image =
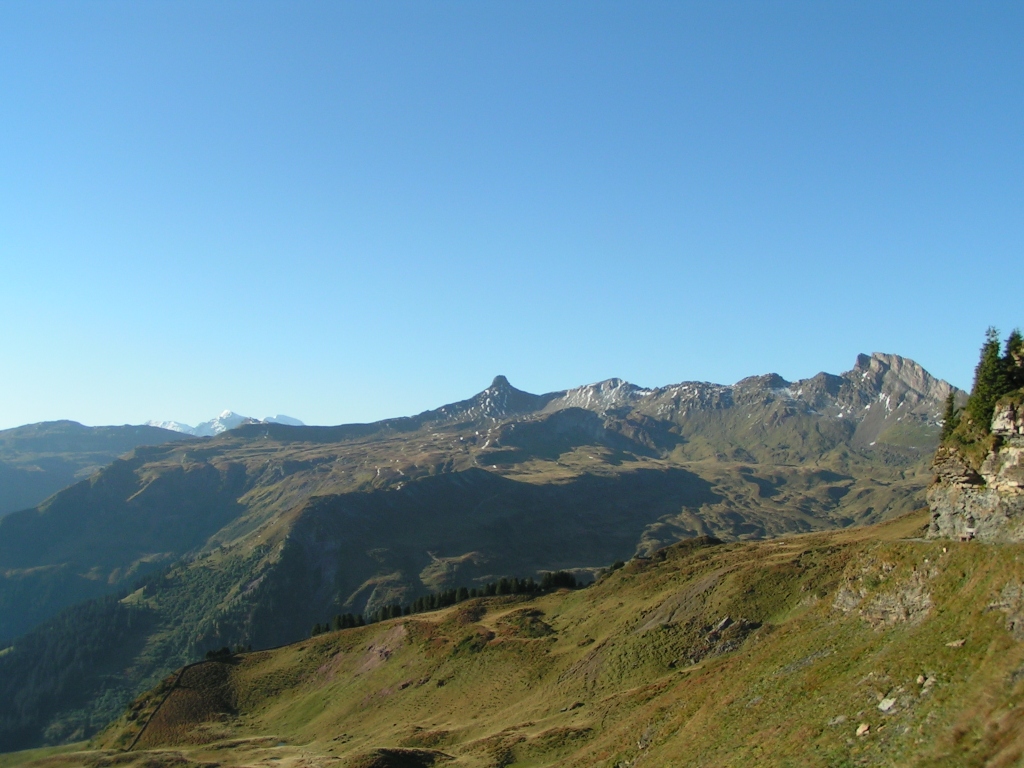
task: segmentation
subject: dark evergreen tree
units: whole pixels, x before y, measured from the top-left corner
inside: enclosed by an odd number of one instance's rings
[[[950,436],[955,429],[959,421],[958,410],[956,406],[954,393],[952,390],[948,395],[946,400],[943,418],[943,424],[940,439],[945,440]],[[612,570],[623,567],[624,563],[618,560],[612,567]]]
[[[989,429],[996,401],[1004,394],[1012,389],[1007,373],[1005,361],[1000,354],[1000,346],[997,329],[990,327],[986,333],[986,340],[981,350],[980,360],[976,368],[974,382],[967,406],[967,410],[978,427],[987,432]]]
[[[1014,329],[1006,340],[1004,361],[1010,386],[1014,389],[1024,388],[1024,337],[1019,329]]]
[[[562,588],[575,589],[578,585],[577,579],[572,573],[564,571],[546,572],[542,578],[541,585],[541,590],[545,591]]]

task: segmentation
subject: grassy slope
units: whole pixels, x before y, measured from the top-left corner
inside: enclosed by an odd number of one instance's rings
[[[100,765],[135,737],[157,704],[171,691],[143,733],[135,752],[116,759],[125,765],[255,765],[274,758],[279,765],[401,766],[449,763],[464,766],[800,765],[1014,765],[1024,752],[1024,644],[1014,639],[1024,577],[1021,547],[917,540],[927,516],[918,512],[877,527],[716,546],[675,545],[649,560],[635,560],[588,589],[526,601],[507,598],[463,604],[448,610],[318,637],[277,650],[244,655],[231,664],[212,662],[187,669],[178,686],[150,693],[96,742],[96,751],[21,760],[36,765]],[[713,630],[726,615],[734,622],[719,633]],[[860,722],[871,726],[868,736],[854,735]]]
[[[155,445],[172,441],[189,440],[189,436],[156,427],[127,425],[121,426],[87,427],[69,420],[34,424],[0,431],[0,517],[8,513],[33,507],[61,489],[90,475],[109,464],[117,457],[141,445]]]

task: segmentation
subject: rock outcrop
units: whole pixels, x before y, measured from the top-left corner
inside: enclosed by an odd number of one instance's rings
[[[943,445],[937,451],[934,463],[936,479],[926,496],[933,515],[927,536],[967,540],[975,538],[991,541],[1024,541],[1024,408],[1019,395],[1005,398],[996,406],[991,428],[996,443],[976,472],[954,447]]]

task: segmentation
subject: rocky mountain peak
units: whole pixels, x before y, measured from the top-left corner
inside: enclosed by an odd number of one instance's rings
[[[946,382],[932,376],[921,366],[912,360],[893,354],[874,352],[870,357],[863,354],[858,355],[857,361],[851,374],[859,374],[862,382],[870,381],[881,390],[898,389],[909,390],[926,399],[940,401],[944,400],[951,390],[951,386]]]
[[[599,382],[571,389],[563,393],[548,406],[549,410],[574,407],[600,412],[633,404],[652,392],[619,378],[611,378]]]
[[[513,416],[527,414],[541,410],[556,394],[536,395],[518,389],[512,385],[505,376],[498,374],[487,388],[469,399],[449,404],[435,410],[426,412],[415,418],[422,423],[464,423],[483,419],[491,422]]]
[[[769,373],[769,374],[747,377],[739,381],[735,386],[742,389],[764,388],[774,390],[787,389],[792,384],[777,373]]]

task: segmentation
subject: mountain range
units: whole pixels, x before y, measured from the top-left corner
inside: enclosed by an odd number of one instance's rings
[[[303,638],[315,622],[340,613],[365,614],[439,590],[564,569],[587,581],[613,561],[647,556],[677,541],[704,535],[734,542],[876,522],[922,507],[946,396],[961,394],[911,361],[891,354],[860,355],[850,371],[790,382],[772,373],[727,386],[693,381],[647,390],[617,379],[539,396],[516,389],[501,375],[475,397],[414,416],[327,428],[249,421],[215,436],[140,447],[38,506],[0,519],[0,648],[39,650],[4,654],[33,670],[54,665],[61,634],[72,624],[98,649],[79,677],[65,674],[77,697],[42,697],[12,713],[0,702],[0,749],[80,738],[169,671],[223,645],[273,646]],[[110,658],[104,636],[117,628],[121,652]]]
[[[280,414],[276,416],[268,416],[261,420],[243,416],[229,410],[224,410],[220,415],[213,419],[199,424],[194,427],[175,421],[149,421],[146,425],[199,437],[208,437],[217,435],[246,423],[266,423],[283,424],[293,426],[303,426],[303,422],[295,418]]]

